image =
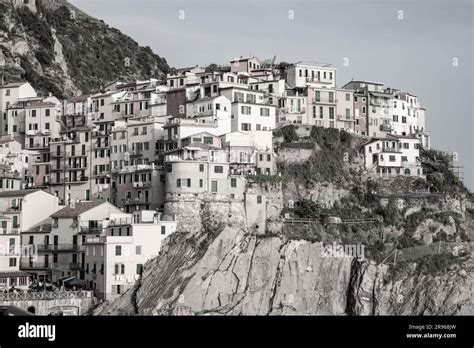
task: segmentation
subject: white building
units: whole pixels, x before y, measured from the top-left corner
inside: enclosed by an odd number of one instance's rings
[[[109,216],[103,235],[99,237],[89,237],[86,241],[85,257],[86,269],[85,278],[89,287],[95,290],[97,297],[109,300],[113,300],[135,285],[136,281],[140,279],[145,263],[159,254],[163,240],[176,231],[176,222],[174,217],[164,216],[153,211],[140,211],[132,214],[114,213]]]
[[[312,62],[298,62],[291,65],[287,70],[287,76],[286,80],[290,88],[303,88],[307,86],[315,88],[336,88],[336,69],[331,67],[331,64],[318,63]]]
[[[423,177],[424,175],[421,164],[419,151],[420,145],[420,140],[415,137],[392,135],[388,135],[384,138],[375,138],[363,146],[363,151],[365,159],[365,168],[371,174],[378,177],[391,177],[400,175],[409,176],[414,176]]]

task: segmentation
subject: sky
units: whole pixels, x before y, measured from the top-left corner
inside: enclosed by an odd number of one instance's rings
[[[150,47],[173,67],[205,66],[211,63],[226,64],[234,57],[254,55],[262,59],[271,59],[276,55],[276,61],[296,62],[301,60],[329,63],[337,68],[337,83],[340,87],[352,79],[382,82],[387,86],[409,92],[419,97],[422,107],[426,108],[426,129],[431,132],[433,148],[457,153],[467,186],[474,192],[474,146],[472,136],[474,132],[473,82],[474,78],[474,12],[472,0],[206,0],[69,0],[78,8],[129,35],[141,45]]]

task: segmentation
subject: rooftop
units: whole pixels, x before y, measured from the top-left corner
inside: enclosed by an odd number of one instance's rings
[[[74,204],[74,207],[70,206],[68,206],[51,215],[51,217],[56,218],[72,218],[77,217],[83,213],[102,204],[107,202],[99,201],[95,201],[97,202],[78,202]]]
[[[23,197],[30,194],[40,191],[42,191],[39,189],[35,189],[37,190],[17,190],[0,192],[0,198],[15,197]]]

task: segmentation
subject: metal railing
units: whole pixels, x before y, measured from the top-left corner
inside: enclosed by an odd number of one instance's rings
[[[53,252],[66,251],[81,251],[83,250],[83,246],[75,244],[38,244],[37,246],[37,250],[45,252],[49,251]]]
[[[57,299],[80,298],[93,298],[93,291],[79,290],[77,291],[59,290],[57,291],[43,291],[37,292],[33,291],[15,292],[10,293],[8,292],[0,292],[0,301],[12,301],[35,300],[52,300]]]

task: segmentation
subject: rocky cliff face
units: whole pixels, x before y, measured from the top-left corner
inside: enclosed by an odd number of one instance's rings
[[[9,0],[0,0],[0,67],[6,83],[21,80],[27,80],[39,91],[46,93],[50,92],[59,97],[69,96],[96,90],[115,80],[131,80],[153,78],[160,78],[169,69],[166,60],[153,53],[149,47],[140,47],[135,41],[118,30],[110,27],[102,21],[90,17],[64,0],[50,0],[32,1],[26,6],[13,6]]]
[[[392,180],[368,180],[360,169],[360,160],[351,148],[355,142],[345,135],[318,130],[310,133],[320,142],[311,145],[313,153],[303,159],[298,170],[288,169],[291,164],[281,163],[280,169],[286,170],[275,185],[275,178],[270,178],[247,188],[247,195],[257,194],[265,197],[266,209],[264,229],[257,229],[251,222],[255,207],[247,204],[247,200],[218,199],[212,196],[195,199],[191,197],[169,197],[165,209],[177,215],[177,221],[183,221],[183,227],[168,239],[159,256],[147,264],[140,284],[115,301],[101,305],[95,314],[199,315],[429,315],[474,313],[472,245],[468,244],[474,237],[474,213],[471,196],[459,183],[452,181],[443,194],[417,193],[418,187],[427,187],[432,179],[399,178]],[[364,247],[363,255],[326,253],[333,243]],[[369,220],[360,224],[342,223],[337,225],[319,221],[321,215],[336,216],[346,221]],[[464,252],[453,254],[451,250],[440,252],[442,243],[463,246]],[[286,213],[292,217],[310,219],[311,223],[293,224],[282,221]],[[344,159],[347,152],[352,152],[352,159]],[[326,161],[318,161],[322,151]]]

